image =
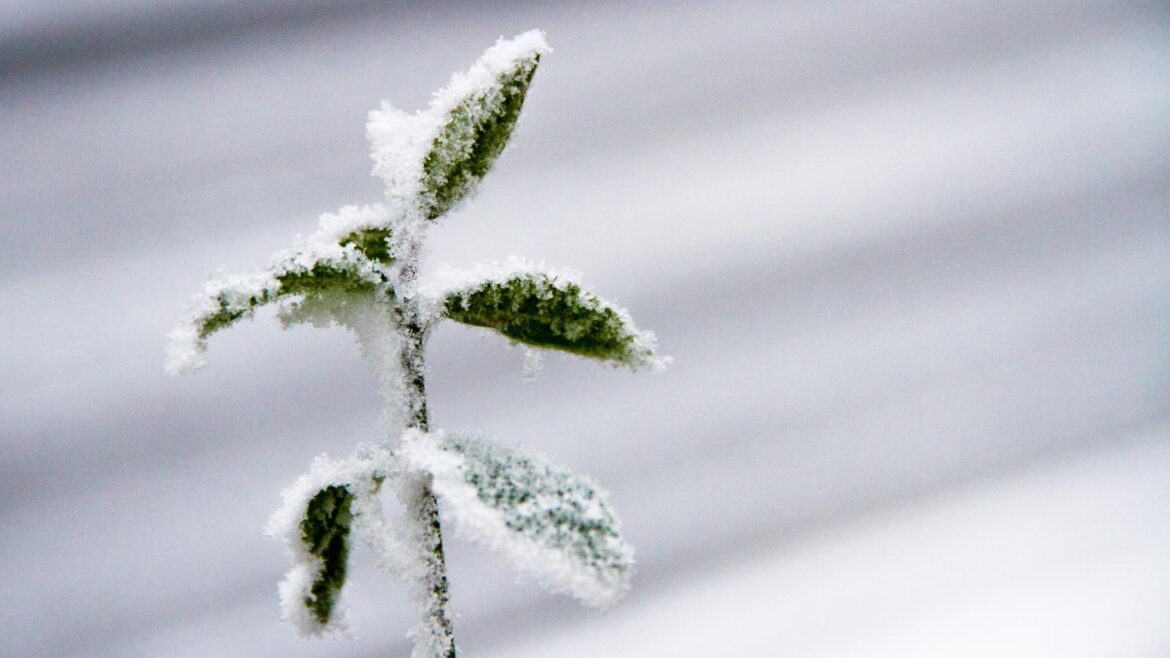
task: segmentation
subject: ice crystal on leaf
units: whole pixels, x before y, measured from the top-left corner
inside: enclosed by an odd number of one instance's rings
[[[256,308],[292,297],[307,298],[338,295],[357,294],[393,298],[392,272],[387,266],[393,259],[376,259],[384,253],[389,230],[385,226],[385,211],[379,206],[360,208],[350,205],[336,215],[323,214],[319,229],[294,251],[277,254],[266,271],[246,274],[224,274],[207,282],[199,293],[188,319],[171,332],[166,365],[171,374],[191,372],[203,366],[208,336],[252,316]],[[377,241],[378,235],[384,235],[381,246]]]
[[[462,272],[449,270],[440,274],[435,282],[423,292],[435,302],[443,316],[464,324],[492,329],[514,341],[535,347],[562,351],[636,369],[662,370],[669,362],[669,358],[656,356],[656,339],[652,332],[639,330],[626,310],[593,294],[579,283],[579,276],[572,271],[555,269],[518,258],[513,258],[502,264],[481,264],[473,270]]]
[[[510,40],[501,40],[486,52],[468,71],[454,75],[447,86],[435,94],[427,110],[410,115],[386,103],[370,114],[367,130],[375,163],[374,173],[385,180],[388,198],[431,219],[439,218],[471,195],[506,146],[517,121],[541,55],[549,51],[542,32],[533,29]]]
[[[432,476],[432,488],[439,499],[444,519],[453,523],[457,534],[480,544],[504,557],[515,568],[536,577],[553,591],[569,594],[590,606],[605,607],[620,598],[628,588],[633,562],[633,550],[619,536],[619,523],[607,499],[607,494],[589,479],[516,448],[508,448],[483,438],[440,434],[416,434],[402,444],[402,456],[406,467]]]
[[[372,550],[381,568],[406,580],[418,607],[418,621],[407,633],[415,639],[414,658],[455,658],[456,650],[449,606],[442,529],[447,523],[459,534],[503,556],[515,568],[588,605],[605,607],[627,591],[634,558],[605,494],[594,482],[517,448],[502,447],[484,439],[431,431],[426,401],[424,345],[431,330],[445,319],[492,330],[530,350],[525,369],[533,374],[539,367],[538,350],[553,350],[628,368],[662,370],[670,359],[657,354],[654,334],[637,328],[627,311],[582,286],[578,274],[517,258],[419,279],[426,227],[470,197],[508,144],[542,55],[549,52],[543,33],[534,30],[492,46],[467,72],[454,75],[425,110],[410,115],[385,103],[370,114],[367,127],[375,173],[385,184],[385,204],[346,207],[321,217],[316,231],[273,259],[264,272],[223,274],[206,283],[187,318],[171,334],[165,367],[174,374],[201,367],[209,337],[273,303],[283,325],[342,326],[351,330],[388,403],[389,439],[336,462],[321,456],[283,495],[283,505],[271,518],[267,531],[285,542],[293,564],[279,588],[283,617],[308,636],[346,628],[344,590],[351,550],[357,540]],[[394,525],[386,521],[378,493],[385,484],[391,487],[407,513]]]
[[[283,492],[284,505],[270,518],[267,528],[269,534],[284,541],[293,561],[293,566],[279,588],[283,617],[296,626],[303,635],[317,635],[325,630],[345,630],[345,608],[339,601],[347,572],[352,530],[356,529],[367,534],[367,542],[393,543],[383,536],[385,530],[381,523],[381,508],[377,496],[380,485],[393,468],[393,460],[385,446],[362,450],[347,459],[332,462],[322,455],[314,461],[310,471]]]

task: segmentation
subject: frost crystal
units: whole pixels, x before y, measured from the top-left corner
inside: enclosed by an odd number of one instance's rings
[[[405,468],[432,475],[432,489],[439,499],[445,520],[452,522],[458,534],[502,555],[514,568],[536,577],[553,591],[569,594],[588,605],[602,607],[612,604],[627,591],[633,565],[633,549],[620,538],[618,521],[607,501],[607,494],[589,479],[514,448],[507,448],[481,439],[451,435],[415,433],[403,441],[401,455]]]

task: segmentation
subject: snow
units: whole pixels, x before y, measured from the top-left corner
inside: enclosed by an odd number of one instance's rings
[[[533,383],[543,368],[543,356],[541,352],[537,350],[527,347],[523,347],[524,355],[522,369],[524,380],[529,383]]]
[[[405,212],[413,208],[422,186],[422,163],[439,126],[439,120],[428,112],[409,114],[392,106],[388,101],[382,101],[380,108],[369,113],[366,130],[371,150],[370,155],[374,162],[372,173],[383,181],[387,201],[393,208]]]
[[[439,566],[436,550],[442,538],[431,522],[437,511],[432,507],[434,500],[429,493],[427,477],[423,474],[400,471],[393,482],[397,498],[408,511],[395,530],[403,539],[405,569],[402,574],[415,608],[415,622],[405,633],[413,640],[412,658],[442,658],[448,655],[451,640],[437,620],[444,617],[450,619],[449,607],[446,602],[447,584],[435,576],[440,572],[445,579],[446,571]],[[400,449],[416,437],[424,435],[418,429],[408,429],[400,439]],[[436,592],[442,592],[441,597],[436,597]]]
[[[343,455],[356,438],[377,437],[380,406],[346,336],[248,327],[217,341],[217,368],[198,381],[167,381],[157,369],[163,334],[203,273],[272,253],[297,218],[376,192],[355,126],[377,92],[424,101],[436,77],[473,58],[491,36],[533,22],[555,30],[559,54],[547,60],[515,151],[460,223],[430,233],[434,253],[460,265],[520,253],[578,265],[658,332],[681,363],[670,377],[636,380],[553,360],[535,389],[515,381],[517,353],[448,326],[432,337],[429,385],[438,419],[450,427],[490,427],[599,477],[616,495],[640,561],[636,587],[605,629],[618,639],[646,596],[660,611],[676,594],[687,615],[673,615],[679,655],[728,629],[697,625],[732,600],[685,581],[767,582],[809,611],[773,653],[798,656],[824,638],[840,638],[860,657],[907,647],[889,637],[907,627],[937,628],[933,655],[953,655],[961,645],[999,656],[993,639],[1028,633],[1062,645],[1029,655],[1166,656],[1166,543],[1141,533],[1167,528],[1165,497],[1137,496],[1115,509],[1148,514],[1124,533],[1103,522],[1126,515],[1085,515],[1082,539],[1153,548],[1124,561],[1063,559],[1086,542],[1052,541],[1020,561],[1065,572],[1050,601],[999,627],[994,610],[1018,610],[1021,591],[950,558],[929,572],[883,569],[884,547],[842,536],[852,554],[798,579],[732,578],[720,565],[746,563],[762,544],[799,542],[845,512],[884,517],[891,493],[919,487],[940,496],[977,472],[998,478],[1038,453],[1055,460],[1087,443],[1117,450],[1127,430],[1167,415],[1166,58],[1166,17],[1147,5],[995,2],[960,6],[916,2],[849,5],[746,3],[730,11],[695,2],[598,13],[558,7],[379,8],[372,19],[305,21],[296,28],[194,35],[207,47],[148,50],[78,69],[47,68],[3,86],[6,229],[5,330],[3,579],[21,600],[2,623],[0,654],[82,656],[408,655],[399,624],[411,611],[392,583],[354,580],[349,595],[362,644],[302,642],[274,614],[280,546],[256,533],[279,491],[321,450]],[[484,561],[486,552],[455,542],[456,598],[467,656],[479,637],[501,637],[500,655],[522,655],[543,626],[584,650],[576,611],[522,585]],[[880,596],[883,582],[927,586],[924,606]],[[936,613],[938,597],[977,591],[972,615]],[[772,618],[734,628],[741,647],[764,642]],[[925,563],[957,553],[914,532]],[[933,526],[938,538],[955,537],[956,512]],[[851,563],[854,589],[825,585]],[[989,539],[1032,524],[1012,522],[979,533]],[[987,553],[986,569],[1012,558],[1007,550]],[[970,642],[973,614],[986,644]]]
[[[621,614],[579,619],[550,631],[537,630],[523,639],[501,636],[499,644],[476,648],[481,658],[577,658],[636,655],[642,658],[707,658],[713,656],[798,656],[802,658],[1001,658],[1139,656],[1153,658],[1167,655],[1170,567],[1165,558],[1170,539],[1164,523],[1170,492],[1164,473],[1170,464],[1170,425],[1114,440],[1089,449],[829,523],[728,562],[712,561],[703,568],[624,603]]]
[[[344,206],[336,213],[323,213],[319,220],[318,228],[312,239],[313,243],[320,245],[335,245],[340,243],[344,237],[360,229],[377,228],[389,228],[391,224],[391,217],[390,212],[383,204],[363,205],[365,206],[350,205]]]

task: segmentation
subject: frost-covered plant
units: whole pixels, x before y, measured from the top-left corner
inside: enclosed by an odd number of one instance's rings
[[[273,302],[283,324],[343,325],[355,332],[361,352],[380,380],[392,427],[389,440],[362,446],[344,460],[315,459],[310,470],[283,493],[284,504],[271,519],[267,530],[287,543],[294,565],[279,588],[283,615],[307,636],[345,628],[345,609],[340,600],[351,546],[355,537],[372,550],[382,568],[407,580],[420,610],[413,630],[415,658],[455,656],[441,528],[445,526],[501,555],[514,567],[591,606],[606,606],[627,591],[634,557],[603,491],[589,479],[514,448],[505,448],[483,438],[445,433],[430,428],[425,391],[424,345],[431,330],[444,319],[493,330],[530,348],[558,350],[635,370],[664,368],[669,358],[656,356],[654,334],[637,329],[626,311],[584,289],[574,274],[515,258],[461,272],[448,271],[421,281],[418,273],[425,228],[469,198],[507,143],[542,54],[549,52],[542,32],[531,31],[491,47],[466,73],[456,74],[425,111],[409,115],[386,104],[370,113],[367,129],[376,175],[385,182],[386,202],[323,215],[318,229],[291,251],[278,254],[266,272],[222,276],[206,284],[189,318],[172,332],[166,367],[175,374],[200,368],[208,337]],[[388,483],[408,511],[397,525],[386,522],[378,493]]]

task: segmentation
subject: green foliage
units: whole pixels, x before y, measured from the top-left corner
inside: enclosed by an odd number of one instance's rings
[[[241,301],[232,302],[228,300],[224,293],[220,293],[216,299],[218,310],[205,316],[199,326],[198,335],[202,340],[215,332],[227,327],[249,314],[252,310],[269,302],[272,297],[268,290],[261,290]]]
[[[449,112],[446,122],[437,135],[423,163],[423,185],[430,195],[423,208],[427,219],[435,219],[443,215],[465,198],[489,170],[506,145],[521,111],[526,94],[539,61],[539,54],[530,59],[520,60],[515,68],[499,77],[495,89],[471,94]]]
[[[608,503],[589,480],[537,457],[484,440],[457,436],[446,436],[442,443],[442,448],[456,453],[463,457],[463,479],[475,488],[477,496],[483,503],[500,512],[509,529],[566,555],[605,578],[619,580],[625,577],[632,566],[632,551],[621,539],[616,518]]]
[[[376,288],[368,279],[360,275],[352,269],[325,262],[317,262],[309,270],[293,270],[277,276],[280,287],[279,295],[304,295],[369,293]]]
[[[316,296],[331,294],[373,293],[376,287],[370,280],[351,268],[328,262],[318,261],[310,269],[294,269],[283,272],[275,276],[276,286],[256,289],[251,295],[241,297],[238,293],[230,296],[228,292],[220,292],[216,298],[217,310],[203,317],[199,327],[199,337],[203,339],[249,315],[257,308],[280,298],[293,295]]]
[[[397,447],[386,442],[376,463],[370,451],[335,464],[321,459],[285,496],[285,506],[272,520],[269,531],[289,543],[296,564],[280,588],[284,613],[306,636],[339,628],[337,603],[346,579],[352,531],[383,552],[388,567],[413,579],[421,597],[415,655],[455,658],[454,636],[447,606],[447,577],[436,494],[475,539],[510,556],[521,570],[539,575],[554,590],[570,593],[588,605],[607,605],[627,590],[634,556],[603,493],[588,479],[519,451],[476,439],[428,434],[424,347],[440,306],[445,317],[465,324],[493,329],[514,341],[631,366],[661,368],[669,359],[654,356],[653,334],[638,331],[626,313],[555,273],[543,273],[525,265],[493,269],[462,289],[415,287],[425,222],[442,216],[470,195],[504,149],[515,126],[545,45],[542,32],[532,31],[493,47],[468,73],[457,76],[427,112],[406,123],[396,111],[380,118],[388,130],[408,129],[381,140],[381,123],[371,128],[377,172],[387,180],[389,206],[343,207],[339,214],[323,216],[320,230],[291,255],[286,252],[267,272],[223,277],[208,283],[188,321],[174,330],[166,368],[172,372],[190,372],[201,365],[207,337],[274,301],[283,300],[283,323],[344,324],[358,333],[365,356],[385,375],[385,390],[398,396],[407,429]],[[376,495],[383,480],[397,475],[412,478],[399,492],[416,530],[409,553],[394,556]],[[436,135],[420,164],[417,135]],[[406,229],[395,236],[398,260],[391,254],[391,226]],[[419,293],[396,297],[393,285],[404,285]]]
[[[447,317],[465,324],[493,329],[513,340],[537,347],[555,349],[586,357],[623,362],[637,357],[637,338],[626,325],[621,316],[595,296],[572,284],[556,287],[543,275],[514,277],[504,282],[487,282],[472,290],[455,293],[447,297],[445,307]]]
[[[338,596],[345,582],[349,549],[349,536],[353,518],[350,507],[354,497],[346,487],[334,485],[323,489],[309,501],[301,525],[302,541],[307,551],[321,560],[321,567],[311,587],[311,597],[305,597],[304,602],[318,622],[325,625],[329,622]]]
[[[360,252],[373,261],[385,264],[391,264],[394,260],[390,253],[389,245],[387,241],[391,233],[389,228],[367,228],[355,231],[349,234],[339,243],[343,246],[353,243]]]

